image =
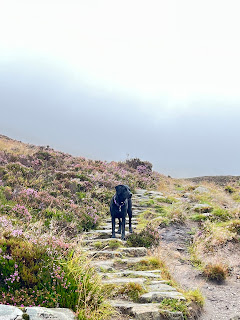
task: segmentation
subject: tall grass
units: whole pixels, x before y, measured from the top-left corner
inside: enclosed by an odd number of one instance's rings
[[[104,320],[111,319],[111,315],[113,314],[113,310],[111,306],[106,302],[106,293],[100,277],[97,273],[95,269],[90,264],[90,260],[82,253],[78,253],[64,264],[68,278],[73,279],[71,280],[72,286],[73,296],[72,298],[76,301],[75,310],[79,320]]]

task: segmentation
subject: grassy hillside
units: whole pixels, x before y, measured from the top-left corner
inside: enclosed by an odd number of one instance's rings
[[[2,254],[0,258],[0,284],[1,288],[0,303],[7,303],[17,305],[39,305],[51,307],[68,307],[79,313],[79,319],[100,319],[102,314],[106,315],[106,308],[104,302],[102,289],[98,279],[83,253],[76,255],[76,245],[83,232],[97,227],[101,221],[108,214],[110,200],[115,191],[114,187],[118,184],[128,184],[133,191],[137,188],[156,188],[159,182],[160,175],[152,170],[151,164],[137,159],[130,160],[123,163],[98,161],[94,161],[81,157],[72,157],[71,155],[56,151],[48,147],[39,147],[22,143],[0,135],[0,250]],[[85,287],[80,287],[84,279]],[[75,251],[74,257],[71,255]]]
[[[109,202],[115,191],[114,187],[118,184],[128,184],[133,192],[137,188],[162,191],[163,196],[141,203],[146,209],[140,216],[138,220],[139,231],[144,235],[144,230],[154,230],[158,232],[169,226],[190,226],[192,239],[188,248],[192,264],[203,272],[209,278],[225,277],[238,268],[240,228],[240,186],[239,179],[220,179],[221,183],[215,184],[212,177],[182,180],[173,179],[152,171],[152,166],[149,162],[133,159],[122,162],[93,161],[82,157],[77,157],[45,147],[39,147],[22,143],[0,135],[0,285],[1,289],[0,303],[19,305],[38,305],[52,307],[69,307],[77,313],[80,319],[105,320],[111,310],[105,301],[105,292],[101,282],[78,245],[79,239],[84,232],[96,228],[109,212]],[[134,234],[131,242],[138,241]]]

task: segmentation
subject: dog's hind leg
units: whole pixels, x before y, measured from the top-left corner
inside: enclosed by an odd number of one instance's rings
[[[128,209],[127,209],[129,220],[129,232],[131,233],[133,232],[132,227],[132,220],[131,222],[132,218],[132,201],[130,198],[128,201]]]
[[[115,217],[112,216],[112,238],[116,238],[115,231]]]
[[[132,226],[132,224],[131,219],[133,218],[129,217],[129,232],[132,233],[133,233]]]
[[[117,232],[119,234],[121,234],[122,224],[120,217],[119,219],[118,217],[119,223],[119,228]]]
[[[125,215],[122,219],[122,230],[120,231],[122,231],[121,235],[121,239],[124,240],[125,240],[125,222],[126,220]]]

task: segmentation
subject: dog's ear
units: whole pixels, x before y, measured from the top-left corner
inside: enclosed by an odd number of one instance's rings
[[[116,193],[120,193],[122,189],[123,185],[118,185],[114,188],[116,189]]]

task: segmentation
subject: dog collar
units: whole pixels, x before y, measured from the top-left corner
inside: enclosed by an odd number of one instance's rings
[[[121,207],[126,203],[126,199],[123,203],[119,204],[116,200],[116,196],[114,196],[114,201],[115,205],[119,207],[119,211],[121,211]]]

